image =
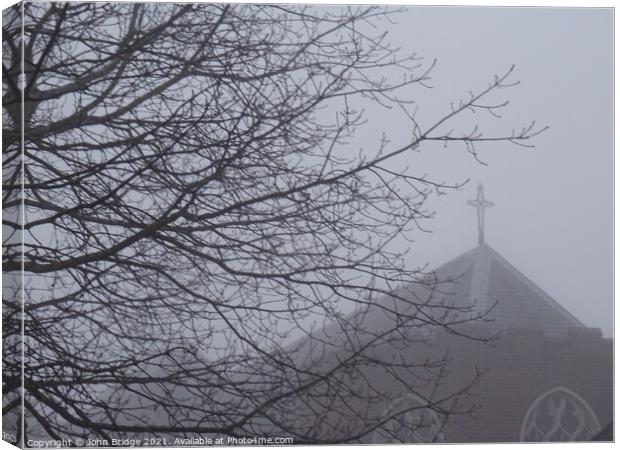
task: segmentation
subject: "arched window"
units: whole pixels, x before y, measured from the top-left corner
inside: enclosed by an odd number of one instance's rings
[[[557,387],[548,391],[536,399],[529,408],[522,423],[519,440],[527,442],[558,441],[579,441],[590,440],[601,428],[599,421],[587,402],[575,393],[563,387]]]
[[[413,394],[409,394],[395,400],[389,405],[381,416],[383,419],[390,418],[379,428],[374,432],[373,443],[418,443],[443,442],[443,436],[441,432],[444,422],[439,414],[426,406],[428,402]]]

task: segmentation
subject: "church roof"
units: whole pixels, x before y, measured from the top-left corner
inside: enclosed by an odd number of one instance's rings
[[[356,322],[359,330],[372,336],[380,334],[392,328],[397,321],[402,320],[398,315],[420,317],[418,307],[423,304],[422,308],[432,321],[434,310],[438,323],[453,322],[485,323],[490,335],[516,329],[539,330],[549,336],[565,336],[571,328],[585,328],[585,325],[487,244],[483,241],[479,246],[438,267],[427,282],[413,282],[398,289],[393,296],[386,296],[376,299],[375,303],[356,320],[354,314],[350,319]],[[331,340],[340,333],[340,325],[332,323],[318,332],[322,339]],[[452,319],[445,317],[446,311],[452,308]]]
[[[549,335],[565,334],[569,328],[584,327],[582,323],[487,244],[484,238],[485,209],[494,205],[484,197],[483,185],[478,184],[476,199],[468,201],[469,205],[476,207],[478,223],[478,247],[437,268],[438,279],[457,278],[453,286],[453,295],[458,305],[466,302],[475,303],[474,312],[488,312],[486,318],[491,321],[496,329],[503,330],[514,328],[538,329]]]
[[[477,312],[489,311],[487,317],[493,327],[504,331],[513,328],[539,329],[550,335],[561,335],[566,333],[569,328],[586,326],[581,322],[486,243],[482,242],[478,247],[440,266],[436,271],[437,279],[455,278],[451,292],[444,295],[446,302],[451,296],[457,304],[466,301],[474,303]]]
[[[362,341],[370,337],[380,335],[392,329],[405,318],[415,316],[418,324],[424,321],[421,311],[432,321],[434,310],[438,323],[451,322],[482,323],[487,336],[516,329],[537,330],[548,336],[566,336],[571,329],[586,327],[581,322],[486,243],[482,242],[479,246],[445,263],[432,272],[432,280],[428,282],[414,282],[397,289],[394,296],[387,295],[376,299],[373,305],[362,313],[353,313],[344,321],[330,323],[314,331],[311,339],[302,339],[293,346],[300,350],[304,343],[309,347],[300,352],[306,359],[313,351],[319,355],[325,351],[325,347],[310,341],[317,340],[334,349],[354,335]],[[418,325],[416,333],[421,333],[421,337],[433,331],[433,327]],[[452,308],[452,319],[443,316]]]
[[[467,203],[476,208],[478,224],[478,246],[440,266],[432,272],[398,288],[390,295],[385,295],[360,303],[360,309],[350,313],[342,320],[326,323],[310,332],[306,337],[296,340],[295,347],[299,350],[307,346],[300,354],[316,353],[322,354],[326,346],[334,349],[354,336],[355,341],[365,341],[394,330],[398,333],[413,334],[423,339],[434,334],[434,330],[448,327],[457,332],[460,326],[475,323],[484,323],[484,334],[488,337],[515,329],[536,330],[548,336],[566,336],[571,329],[586,328],[584,324],[522,273],[485,242],[484,233],[485,209],[494,205],[484,197],[483,185],[478,184],[477,197]],[[324,345],[314,346],[317,340]]]

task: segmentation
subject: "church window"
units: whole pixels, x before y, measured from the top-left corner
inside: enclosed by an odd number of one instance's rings
[[[565,388],[556,387],[537,398],[528,409],[523,421],[520,434],[520,440],[527,442],[558,441],[579,441],[590,440],[601,428],[598,419],[588,404],[577,394]]]

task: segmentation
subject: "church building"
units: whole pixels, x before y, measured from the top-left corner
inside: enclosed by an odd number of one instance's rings
[[[484,239],[484,209],[493,204],[484,199],[483,188],[479,185],[477,198],[469,203],[477,208],[479,229],[478,246],[442,265],[434,271],[437,279],[452,280],[443,291],[447,301],[470,302],[476,306],[469,314],[485,310],[484,320],[465,321],[457,330],[468,336],[496,336],[492,340],[481,342],[475,339],[464,339],[452,330],[438,329],[424,339],[429,354],[449,352],[449,369],[432,394],[437,397],[450,392],[474,374],[475,381],[465,395],[458,397],[462,414],[443,415],[438,411],[421,406],[427,401],[407,391],[401,385],[397,386],[378,370],[370,370],[363,376],[365,385],[384,393],[385,401],[372,407],[378,414],[390,418],[373,432],[360,439],[361,443],[391,443],[444,442],[449,443],[571,441],[612,440],[613,406],[613,339],[604,338],[600,329],[587,327],[491,247]],[[366,329],[388,329],[395,317],[375,311],[367,314],[364,320]],[[397,357],[407,358],[415,351],[404,346]],[[332,424],[342,420],[337,411],[332,410]],[[420,290],[420,286],[404,286],[403,290]],[[397,416],[393,411],[407,411]]]
[[[438,348],[450,348],[452,357],[450,368],[454,381],[475,367],[484,372],[472,392],[470,401],[480,405],[472,414],[452,417],[435,433],[428,434],[436,441],[455,442],[580,441],[596,439],[606,429],[610,439],[613,413],[613,341],[603,337],[600,329],[587,327],[531,281],[484,241],[484,209],[493,204],[484,199],[482,186],[478,186],[478,198],[469,203],[478,210],[479,236],[478,247],[442,265],[436,272],[439,278],[457,277],[451,293],[456,298],[475,299],[479,307],[489,311],[487,324],[477,326],[500,334],[490,346],[456,339],[446,333],[435,336],[434,345]],[[425,438],[414,431],[400,437],[395,429],[391,436],[376,435],[373,442],[420,442]],[[414,410],[410,416],[427,415],[429,423],[440,423],[433,411]],[[415,398],[396,396],[387,409],[394,408],[394,402],[416,402]],[[400,426],[397,419],[393,427]],[[408,420],[420,420],[419,416]]]

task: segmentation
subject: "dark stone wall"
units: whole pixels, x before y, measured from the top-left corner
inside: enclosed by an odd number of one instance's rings
[[[613,340],[601,338],[600,329],[571,329],[566,337],[545,336],[541,330],[509,329],[493,346],[459,342],[453,337],[444,335],[438,338],[440,345],[450,346],[455,357],[451,365],[452,375],[451,384],[458,380],[460,374],[466,374],[476,365],[486,372],[474,390],[471,398],[466,400],[481,406],[472,416],[457,416],[452,418],[445,432],[445,441],[450,442],[518,442],[522,422],[529,407],[539,396],[556,387],[563,387],[574,392],[589,404],[603,428],[613,419]]]

